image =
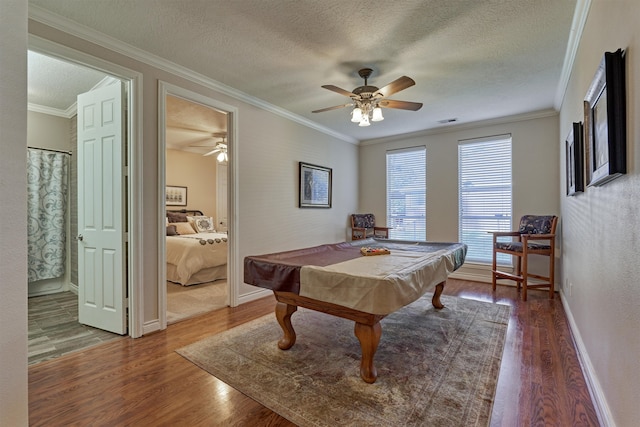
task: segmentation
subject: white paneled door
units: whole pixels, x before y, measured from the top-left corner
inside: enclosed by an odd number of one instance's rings
[[[127,334],[126,292],[125,209],[124,197],[125,167],[123,160],[124,142],[124,94],[122,82],[118,82],[78,96],[78,148],[77,152],[78,170],[78,267],[79,319],[80,323],[120,334]]]

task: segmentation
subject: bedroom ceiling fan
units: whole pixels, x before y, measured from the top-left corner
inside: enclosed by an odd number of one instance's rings
[[[226,133],[213,133],[211,138],[206,138],[211,139],[217,137],[222,138],[222,140],[215,143],[213,147],[209,144],[210,145],[190,145],[193,147],[202,147],[213,148],[202,156],[210,156],[218,153],[216,158],[218,162],[222,163],[228,161],[227,145],[226,140]]]
[[[386,99],[387,97],[407,88],[415,85],[415,81],[407,76],[403,76],[381,88],[368,85],[368,79],[374,71],[370,68],[363,68],[357,72],[364,80],[364,85],[356,88],[351,92],[333,85],[324,85],[321,87],[351,98],[352,102],[344,104],[312,111],[312,113],[318,113],[346,107],[354,107],[351,113],[351,121],[359,124],[360,127],[369,126],[371,121],[383,121],[382,108],[389,108],[416,111],[422,107],[422,103]]]

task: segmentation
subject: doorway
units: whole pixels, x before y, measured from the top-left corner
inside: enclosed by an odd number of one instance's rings
[[[140,96],[137,89],[141,78],[140,74],[100,60],[93,57],[42,39],[35,38],[30,39],[29,56],[37,56],[46,62],[37,62],[37,65],[29,64],[29,114],[36,114],[49,119],[55,115],[65,117],[70,124],[68,143],[74,169],[69,187],[76,193],[75,166],[79,158],[77,148],[76,130],[77,124],[76,103],[65,107],[45,105],[44,97],[33,103],[31,95],[38,92],[33,86],[44,83],[33,79],[38,70],[48,82],[61,91],[63,81],[82,82],[84,86],[67,95],[74,99],[81,93],[94,89],[116,83],[122,86],[124,91],[122,111],[126,111],[125,127],[123,129],[122,170],[126,170],[122,190],[116,188],[117,196],[123,202],[124,208],[122,232],[128,234],[128,243],[122,245],[124,264],[130,267],[123,270],[123,278],[121,282],[123,291],[116,302],[126,308],[128,303],[128,316],[123,316],[124,334],[134,337],[141,336],[143,329],[141,303],[141,280],[136,280],[140,274],[138,256],[135,249],[139,244],[138,233],[141,228],[137,213],[139,209],[137,198],[140,191],[139,167],[140,157],[137,152],[139,143],[138,132],[139,123],[137,111]],[[42,295],[68,291],[75,296],[76,302],[72,308],[77,311],[78,285],[82,286],[78,276],[78,243],[76,239],[79,235],[77,228],[77,194],[69,196],[69,206],[66,231],[67,247],[66,255],[67,261],[64,277],[59,279],[62,285],[40,287],[35,293]],[[60,75],[53,71],[58,67],[50,67],[51,61],[56,61],[68,73],[81,76],[80,80],[75,80],[72,75]],[[69,309],[69,297],[61,305]],[[108,339],[109,335],[101,331],[96,333]],[[58,92],[57,99],[63,99],[62,95]],[[99,339],[95,344],[104,341]],[[100,83],[95,83],[96,77]]]
[[[167,284],[167,323],[171,324],[198,315],[228,306],[227,262],[228,250],[226,195],[219,188],[225,188],[228,159],[226,139],[228,115],[222,111],[172,95],[166,95],[165,100],[165,133],[166,139],[165,162],[167,233],[165,244]]]
[[[159,154],[159,184],[160,188],[159,221],[162,225],[159,260],[159,265],[164,266],[163,273],[158,285],[162,303],[160,308],[162,325],[230,305],[236,305],[234,279],[235,275],[233,221],[233,206],[231,194],[228,190],[233,163],[236,109],[199,94],[163,82],[159,83]],[[191,313],[176,313],[178,299],[190,300],[195,304]],[[187,267],[179,263],[186,259],[203,259],[207,262],[192,263]],[[223,261],[219,257],[224,249],[225,255]],[[205,228],[197,227],[198,220]],[[209,301],[202,305],[203,298]],[[189,307],[185,305],[184,310],[189,311]]]

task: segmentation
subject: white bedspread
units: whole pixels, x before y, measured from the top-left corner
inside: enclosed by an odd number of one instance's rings
[[[445,281],[450,273],[455,270],[454,252],[444,249],[431,253],[394,250],[388,255],[365,256],[324,267],[312,266],[303,266],[300,271],[300,295],[348,307],[368,313],[386,315],[414,301],[441,282]]]
[[[227,235],[222,233],[200,233],[196,234],[179,236],[166,236],[166,262],[175,266],[177,275],[181,284],[188,284],[190,277],[203,269],[227,264]]]

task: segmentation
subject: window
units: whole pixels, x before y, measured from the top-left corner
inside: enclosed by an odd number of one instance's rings
[[[426,147],[415,147],[406,149],[388,151],[386,156],[387,170],[387,226],[391,228],[388,235],[391,239],[419,241],[426,240]]]
[[[488,138],[460,141],[458,146],[459,226],[459,240],[468,245],[467,262],[492,263],[492,236],[489,231],[512,231],[512,160],[511,135],[502,135]],[[498,254],[498,264],[511,265],[511,256]]]

